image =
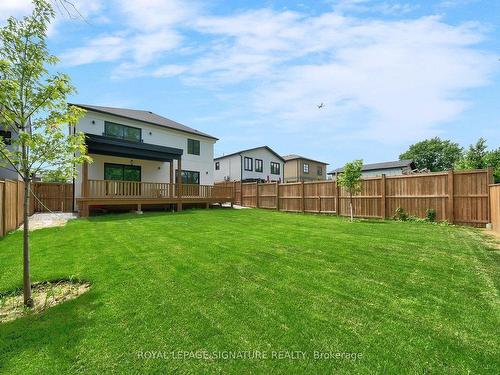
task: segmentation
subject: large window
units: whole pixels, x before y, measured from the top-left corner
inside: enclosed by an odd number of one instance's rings
[[[253,159],[249,157],[244,157],[244,170],[247,171],[253,171]]]
[[[141,166],[126,165],[106,163],[104,165],[104,179],[107,180],[135,181],[141,182]]]
[[[255,159],[255,171],[258,172],[263,172],[263,160],[259,159]]]
[[[200,155],[200,141],[198,140],[188,139],[188,154],[196,155]]]
[[[276,162],[271,162],[270,165],[271,170],[271,174],[279,175],[280,173],[280,163]]]
[[[322,176],[323,174],[323,172],[322,167],[317,167],[317,174],[318,176]]]
[[[105,121],[105,135],[111,137],[119,138],[131,141],[140,142],[142,141],[142,130],[139,128],[132,127],[124,125]]]
[[[196,171],[192,171],[182,170],[181,174],[182,176],[182,183],[185,184],[192,184],[199,185],[200,183],[200,172]]]
[[[308,163],[304,163],[303,166],[303,173],[305,174],[309,174],[309,165]]]

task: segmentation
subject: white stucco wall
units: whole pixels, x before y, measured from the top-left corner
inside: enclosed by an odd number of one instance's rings
[[[200,172],[200,185],[212,185],[214,181],[213,166],[213,150],[216,140],[210,138],[153,125],[149,125],[141,122],[120,117],[88,111],[77,125],[77,130],[86,133],[104,135],[104,122],[108,121],[130,126],[141,128],[144,143],[152,144],[183,149],[182,162],[182,169],[184,170]],[[137,160],[101,155],[90,155],[95,160],[89,167],[89,179],[104,179],[104,162],[139,165],[141,166],[141,178],[143,182],[168,182],[169,174],[169,164],[155,161]],[[187,139],[200,140],[200,155],[187,154]],[[80,197],[81,179],[81,167],[77,167],[78,175],[76,182],[76,197]],[[176,161],[174,161],[174,169],[176,166]]]

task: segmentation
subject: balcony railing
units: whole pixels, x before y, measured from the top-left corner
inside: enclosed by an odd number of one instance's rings
[[[128,181],[104,180],[88,180],[88,197],[84,198],[156,198],[160,199],[165,198],[183,198],[224,199],[231,200],[233,196],[232,186],[218,186],[206,185],[161,183]]]

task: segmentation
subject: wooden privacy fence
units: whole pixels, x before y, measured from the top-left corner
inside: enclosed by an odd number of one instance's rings
[[[33,182],[31,185],[32,196],[30,202],[32,212],[73,212],[73,185],[69,183],[53,183]]]
[[[355,216],[369,218],[391,218],[399,206],[411,215],[424,218],[428,209],[434,209],[438,220],[447,220],[453,223],[475,226],[482,226],[490,222],[489,187],[493,180],[491,168],[487,170],[455,171],[409,175],[367,178],[362,180],[361,191],[353,197],[353,205]],[[242,206],[276,209],[284,211],[301,212],[332,213],[344,216],[349,216],[349,196],[346,190],[337,185],[335,181],[315,181],[283,184],[275,183],[254,183],[224,182],[219,185],[232,186],[235,202],[241,202]]]
[[[490,193],[490,197],[491,217],[491,222],[494,230],[498,233],[500,233],[500,183],[495,185],[489,185]]]
[[[18,228],[23,222],[23,210],[24,188],[24,184],[21,182],[10,180],[0,180],[0,237],[3,237],[7,233]]]

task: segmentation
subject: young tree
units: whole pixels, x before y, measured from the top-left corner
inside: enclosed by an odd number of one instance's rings
[[[443,140],[438,137],[425,140],[411,145],[408,150],[400,155],[400,160],[407,159],[413,160],[419,169],[424,169],[426,168],[433,172],[438,171],[443,171],[452,169],[455,163],[461,158],[463,150],[458,144],[447,140]]]
[[[54,10],[46,0],[33,0],[34,8],[32,14],[19,20],[12,17],[8,19],[5,26],[0,29],[0,128],[11,134],[10,142],[0,136],[0,161],[9,168],[17,172],[24,182],[24,202],[23,279],[24,303],[28,308],[33,306],[31,292],[29,242],[29,212],[30,184],[33,176],[50,166],[68,177],[74,173],[74,165],[90,159],[86,155],[86,151],[83,134],[73,132],[74,125],[83,114],[82,110],[67,104],[67,96],[75,91],[68,76],[64,74],[49,74],[48,67],[57,63],[57,58],[50,54],[46,45],[47,27],[55,16]]]
[[[353,222],[353,213],[352,196],[357,193],[361,190],[361,181],[363,161],[361,160],[354,160],[354,161],[346,163],[343,169],[342,173],[337,176],[337,180],[340,186],[344,187],[348,191],[349,195],[350,221]]]

